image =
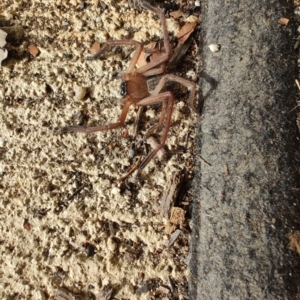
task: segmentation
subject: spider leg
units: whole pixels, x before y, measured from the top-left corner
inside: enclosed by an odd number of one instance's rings
[[[191,108],[194,112],[198,113],[194,105],[195,92],[196,88],[196,84],[177,76],[170,74],[165,74],[160,80],[156,87],[151,93],[152,96],[158,95],[158,94],[169,79],[169,81],[174,81],[180,83],[188,88],[191,92],[189,99],[189,104]],[[163,101],[161,115],[158,123],[149,129],[146,134],[146,137],[148,137],[158,128],[162,126],[164,121],[167,109],[167,103]],[[138,106],[140,102],[138,102]]]
[[[129,71],[127,72],[131,73],[133,72],[138,59],[143,49],[143,45],[140,43],[136,41],[132,40],[113,40],[105,43],[100,49],[100,50],[91,57],[87,58],[88,60],[92,60],[97,58],[107,51],[110,48],[108,47],[119,46],[135,46],[136,48],[136,50],[129,67]]]
[[[152,71],[155,73],[150,73],[150,69],[157,66],[170,59],[172,55],[171,50],[166,22],[165,16],[161,10],[152,6],[148,3],[144,1],[141,1],[141,5],[142,7],[151,11],[157,15],[159,16],[161,22],[162,32],[163,32],[164,46],[165,51],[158,57],[156,59],[141,67],[136,70],[137,73],[144,73],[149,70],[149,74],[145,73],[147,74],[144,76],[148,76],[162,73],[164,71],[164,67],[160,67]]]
[[[161,126],[165,119],[165,126],[160,142],[156,147],[156,148],[152,150],[142,162],[139,167],[136,178],[138,179],[142,171],[150,161],[156,154],[164,145],[166,141],[171,122],[172,112],[173,111],[174,99],[172,92],[166,92],[159,94],[150,96],[137,102],[138,106],[150,105],[163,102],[163,110],[158,124],[152,127],[146,134],[146,136],[150,134],[156,128]]]
[[[159,122],[147,130],[146,134],[145,135],[146,139],[147,138],[156,130],[163,125],[165,118],[168,107],[167,104],[169,104],[165,101],[163,101],[162,106],[161,114],[160,117]]]
[[[103,131],[117,128],[123,126],[128,112],[130,106],[134,101],[130,99],[127,99],[127,101],[125,101],[123,109],[120,118],[119,122],[113,123],[112,123],[105,125],[92,127],[74,126],[67,126],[62,128],[61,131],[62,133],[73,132],[91,133],[99,131]]]
[[[168,81],[174,81],[179,83],[186,87],[190,92],[189,100],[188,100],[190,108],[196,113],[198,114],[198,112],[194,104],[196,89],[196,85],[195,83],[177,76],[170,74],[165,74],[160,80],[156,87],[151,93],[151,95],[157,95],[166,83]]]
[[[163,63],[157,68],[151,69],[144,72],[143,74],[145,77],[161,74],[165,72],[166,67],[165,63]]]

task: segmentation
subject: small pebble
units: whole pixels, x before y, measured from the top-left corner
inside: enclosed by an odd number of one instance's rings
[[[133,148],[132,147],[129,151],[129,157],[130,159],[134,158],[135,154],[135,152]]]
[[[111,189],[111,193],[114,195],[119,195],[120,193],[120,192],[119,188],[115,187]]]
[[[89,50],[92,54],[93,54],[97,53],[100,49],[100,44],[97,42],[95,42]]]
[[[196,7],[199,7],[200,5],[200,1],[196,0],[194,4],[195,4]]]
[[[100,1],[100,4],[103,9],[106,9],[107,7],[108,6],[104,3],[106,2]]]
[[[116,243],[112,238],[108,238],[107,243],[107,249],[112,252],[115,252],[117,248],[117,244]]]
[[[93,245],[89,244],[86,245],[87,252],[87,256],[89,257],[94,256],[95,253],[95,249]]]
[[[220,51],[221,46],[218,44],[212,44],[208,46],[212,53],[213,52],[214,53]]]
[[[46,297],[43,291],[39,290],[36,292],[36,295],[37,299],[42,300],[46,300]]]
[[[125,252],[124,257],[127,261],[128,263],[132,263],[136,260],[136,256],[133,254],[129,252]]]
[[[85,87],[78,86],[77,85],[74,89],[75,94],[74,99],[78,101],[82,100],[85,96],[87,91]]]
[[[0,289],[4,289],[6,285],[5,283],[1,282],[0,283]]]
[[[77,9],[78,7],[78,10],[83,10],[85,7],[85,2],[83,2],[79,5],[78,5]]]
[[[62,26],[68,26],[69,24],[69,22],[65,20],[62,22]]]
[[[4,47],[6,43],[6,39],[7,33],[0,29],[0,47]]]

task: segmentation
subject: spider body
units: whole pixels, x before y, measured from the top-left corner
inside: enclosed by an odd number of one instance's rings
[[[163,34],[163,50],[152,49],[144,51],[153,54],[153,59],[145,65],[139,68],[135,68],[137,62],[140,55],[143,50],[143,45],[137,41],[131,40],[123,40],[109,41],[90,59],[96,59],[113,46],[134,46],[136,50],[129,67],[128,72],[122,75],[121,91],[123,106],[122,112],[118,122],[94,127],[73,126],[69,126],[62,128],[62,132],[76,132],[89,133],[113,129],[123,126],[129,109],[132,104],[136,106],[145,106],[160,103],[162,106],[161,114],[158,123],[150,128],[145,135],[147,138],[155,131],[164,126],[160,142],[156,146],[145,158],[138,168],[137,178],[143,169],[149,162],[165,144],[170,126],[174,102],[174,95],[169,91],[161,92],[167,81],[174,81],[179,83],[188,88],[190,92],[189,103],[191,108],[197,113],[193,103],[195,98],[196,84],[173,74],[166,74],[162,76],[154,90],[149,91],[147,81],[149,76],[151,76],[164,73],[166,64],[170,59],[172,55],[169,40],[165,17],[161,10],[152,6],[146,2],[141,1],[141,5],[159,16]]]
[[[129,74],[131,73],[125,73],[127,74],[123,74],[122,78],[123,80],[122,84],[126,84],[126,88],[123,90],[121,90],[121,93],[126,91],[126,94],[123,96],[129,96],[135,103],[140,100],[150,96],[150,94],[148,90],[147,79],[143,74],[137,73]]]

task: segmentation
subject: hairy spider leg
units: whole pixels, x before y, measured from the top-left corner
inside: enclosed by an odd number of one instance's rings
[[[165,74],[160,80],[156,87],[152,92],[151,90],[151,95],[155,95],[158,94],[166,83],[168,81],[174,81],[179,83],[186,87],[190,92],[190,94],[188,102],[190,107],[194,112],[198,114],[198,112],[194,104],[195,95],[196,91],[196,85],[195,83],[177,76],[170,74]]]
[[[154,125],[148,129],[145,135],[146,139],[147,138],[152,135],[152,133],[163,125],[165,120],[167,109],[167,103],[168,102],[164,101],[162,103],[162,108],[160,118],[157,124]]]
[[[142,7],[151,11],[160,17],[162,32],[163,32],[164,46],[165,51],[161,53],[161,55],[154,60],[136,70],[137,73],[143,73],[145,77],[146,76],[150,76],[163,73],[165,69],[165,66],[161,66],[155,69],[152,68],[156,67],[169,60],[172,56],[168,33],[165,16],[161,10],[152,6],[148,3],[142,0],[141,5]]]
[[[166,83],[168,81],[174,81],[179,83],[185,86],[189,89],[190,93],[189,100],[189,105],[192,110],[196,113],[198,113],[194,105],[194,101],[196,88],[196,84],[194,84],[194,83],[177,76],[170,74],[165,74],[160,80],[156,87],[151,93],[152,96],[158,94]],[[163,125],[167,109],[166,102],[163,102],[162,107],[161,115],[158,123],[150,128],[147,132],[146,134],[146,138],[147,138],[156,130]]]
[[[110,47],[117,46],[135,46],[136,48],[136,50],[131,62],[129,68],[128,72],[133,74],[135,66],[140,55],[143,49],[143,45],[140,43],[134,40],[128,40],[122,39],[124,40],[114,40],[106,42],[101,48],[98,52],[91,57],[87,58],[88,60],[92,60],[97,58],[107,51]]]
[[[156,130],[160,127],[165,123],[164,131],[159,145],[148,154],[139,167],[137,174],[137,179],[139,178],[142,171],[145,167],[156,154],[164,145],[166,141],[168,133],[171,123],[171,119],[174,103],[174,98],[172,92],[167,92],[159,94],[162,89],[167,81],[174,81],[179,83],[183,85],[189,89],[190,93],[189,102],[191,109],[197,113],[196,109],[193,102],[195,97],[196,84],[177,76],[170,74],[165,74],[160,80],[156,88],[152,91],[150,96],[137,102],[137,106],[141,106],[154,104],[162,102],[162,110],[160,118],[158,123],[150,128],[146,133],[145,136],[148,137]]]
[[[164,145],[166,141],[171,122],[172,113],[174,104],[174,97],[172,93],[170,92],[165,92],[157,95],[153,95],[141,100],[136,103],[137,106],[143,106],[155,104],[163,102],[164,103],[165,101],[165,111],[166,115],[165,126],[160,142],[155,149],[154,149],[150,152],[139,166],[136,178],[138,179],[139,178],[142,171],[150,161],[156,154]],[[145,135],[147,136],[148,131]],[[152,131],[153,127],[150,130]]]

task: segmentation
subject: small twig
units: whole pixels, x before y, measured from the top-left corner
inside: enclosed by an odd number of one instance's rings
[[[77,300],[82,299],[82,296],[80,294],[76,294],[69,290],[63,287],[61,287],[57,289],[55,297],[56,300]]]
[[[121,181],[123,180],[133,173],[138,167],[142,158],[143,157],[138,157],[137,161],[136,162],[130,170],[121,177],[115,181]]]
[[[174,287],[171,279],[168,275],[168,286],[172,294],[174,291]]]
[[[167,248],[171,247],[174,244],[178,238],[182,231],[179,229],[178,229],[174,231],[171,236],[169,240],[168,240],[166,244]]]
[[[287,112],[290,113],[300,106],[299,103],[298,105],[294,107],[294,108]]]
[[[67,200],[70,200],[80,192],[85,186],[86,185],[81,185],[79,188],[74,191],[74,193],[69,196],[68,196]]]
[[[206,164],[211,167],[212,165],[205,160],[201,155],[198,155],[199,158]]]
[[[161,215],[167,219],[170,217],[170,213],[173,206],[176,201],[183,183],[184,175],[183,171],[182,170],[178,170],[172,177],[170,177],[165,187],[164,192],[160,200],[160,211]]]

